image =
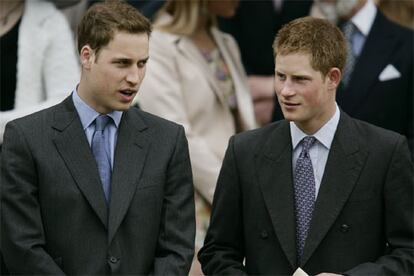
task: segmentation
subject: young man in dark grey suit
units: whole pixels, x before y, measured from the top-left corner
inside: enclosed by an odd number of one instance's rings
[[[315,2],[322,12],[331,22],[339,25],[345,34],[351,50],[342,82],[337,90],[337,102],[341,109],[353,117],[386,129],[392,130],[406,136],[411,153],[412,158],[414,158],[414,125],[413,121],[414,91],[414,32],[389,20],[377,7],[373,0],[317,0]],[[282,115],[279,107],[276,107],[274,119],[280,119]]]
[[[194,253],[195,223],[192,178],[186,138],[182,127],[170,122],[130,107],[144,77],[148,53],[148,42],[151,30],[150,22],[132,7],[119,1],[110,1],[90,7],[78,28],[78,43],[82,72],[80,83],[70,96],[61,103],[53,107],[9,123],[6,129],[1,162],[1,248],[6,265],[12,274],[62,275],[67,274],[104,275],[113,274],[158,275],[184,275],[188,273]]]
[[[292,275],[299,267],[310,275],[412,275],[414,262],[413,166],[410,159],[406,138],[396,133],[353,119],[340,110],[335,102],[336,90],[340,82],[346,58],[346,41],[340,30],[326,20],[307,17],[292,21],[280,30],[274,43],[275,59],[275,90],[286,120],[280,121],[260,129],[240,134],[231,138],[219,178],[213,203],[211,222],[203,247],[198,255],[204,272],[209,275]]]

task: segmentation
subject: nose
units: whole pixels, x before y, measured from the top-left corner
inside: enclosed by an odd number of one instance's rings
[[[142,73],[140,68],[134,67],[128,71],[126,78],[126,81],[132,85],[133,86],[135,86],[141,82],[142,77]]]
[[[280,87],[280,95],[284,97],[290,97],[294,95],[295,93],[292,83],[288,80],[287,80],[283,82]]]

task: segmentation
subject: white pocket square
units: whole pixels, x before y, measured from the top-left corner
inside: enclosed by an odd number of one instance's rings
[[[299,267],[298,269],[297,267],[297,269],[292,276],[309,276],[308,274]]]
[[[401,77],[401,73],[391,64],[388,64],[384,69],[379,76],[379,80],[381,81],[385,81],[398,78]]]

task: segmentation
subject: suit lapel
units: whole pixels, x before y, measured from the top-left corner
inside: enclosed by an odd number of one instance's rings
[[[76,110],[73,104],[72,97],[70,96],[59,106],[61,107],[54,115],[54,123],[52,127],[56,130],[56,134],[53,140],[58,151],[72,175],[79,188],[105,227],[107,226],[107,208],[102,187],[99,176],[95,160],[93,156]]]
[[[370,92],[376,92],[369,88],[378,81],[378,78],[381,72],[386,66],[390,56],[394,51],[397,41],[395,34],[388,27],[387,21],[380,11],[377,11],[377,14],[360,56],[354,69],[349,87],[345,90],[341,84],[340,91],[337,93],[338,97],[338,102],[349,112],[351,112],[357,108],[359,104],[364,103]]]
[[[316,202],[312,220],[305,246],[301,266],[305,265],[317,247],[323,239],[337,218],[352,191],[366,160],[367,153],[358,147],[356,137],[359,136],[353,134],[354,131],[352,119],[342,112],[338,126],[329,154],[319,192]]]
[[[114,160],[114,165],[111,186],[111,199],[109,211],[109,224],[108,243],[110,244],[119,226],[125,215],[133,197],[137,186],[138,180],[143,168],[150,142],[148,137],[144,131],[147,127],[137,113],[130,111],[124,113],[119,128]]]
[[[256,156],[256,168],[258,172],[259,183],[261,188],[265,203],[272,221],[275,232],[283,250],[292,266],[292,268],[296,266],[295,233],[294,202],[294,196],[292,180],[292,148],[289,124],[287,121],[283,121],[272,133],[263,148],[263,151]]]
[[[188,59],[197,64],[196,67],[203,71],[203,75],[207,80],[211,88],[221,104],[227,106],[223,93],[219,92],[221,91],[218,85],[214,75],[209,66],[205,60],[200,52],[189,38],[185,37],[180,37],[177,43],[178,48],[183,55],[188,57]]]
[[[233,53],[239,49],[232,49],[231,45],[216,27],[211,28],[211,32],[221,54],[226,64],[229,69],[237,99],[239,114],[242,119],[244,124],[248,129],[252,129],[256,127],[256,124],[254,116],[254,112],[250,92],[247,88],[246,80],[241,77],[245,76],[244,70],[237,60]]]

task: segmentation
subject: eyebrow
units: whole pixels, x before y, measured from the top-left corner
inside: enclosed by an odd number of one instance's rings
[[[139,62],[147,62],[149,60],[149,56],[147,56],[147,57],[138,61]]]
[[[114,57],[112,60],[112,62],[121,61],[128,62],[132,62],[133,59],[126,57]],[[149,58],[149,55],[148,57],[138,60],[138,62],[147,62]]]
[[[294,78],[299,78],[312,79],[312,76],[305,74],[291,74],[291,77]],[[281,72],[277,70],[275,70],[275,74],[277,75],[281,74],[279,75],[289,75],[283,72]]]
[[[308,75],[296,74],[298,75],[292,75],[292,78],[296,79],[299,78],[308,79],[312,79],[312,77]]]

